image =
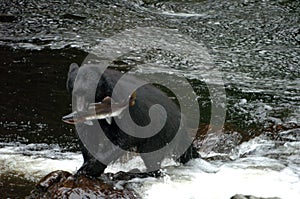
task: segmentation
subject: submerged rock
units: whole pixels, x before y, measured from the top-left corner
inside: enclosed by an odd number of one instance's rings
[[[16,20],[17,20],[17,16],[12,15],[8,14],[0,14],[0,22],[12,22]]]
[[[247,195],[237,194],[233,196],[229,199],[281,199],[277,197],[270,197],[266,198],[260,197],[256,197],[251,195]]]
[[[68,172],[59,170],[50,173],[44,177],[37,183],[36,187],[26,199],[61,198],[61,199],[82,198],[109,198],[113,199],[115,198],[134,199],[139,197],[134,191],[129,189],[130,188],[122,187],[121,189],[117,189],[112,183],[106,182],[101,179],[90,178],[85,176],[75,176]]]
[[[66,19],[78,20],[82,20],[86,19],[86,17],[73,14],[67,13],[61,16]]]

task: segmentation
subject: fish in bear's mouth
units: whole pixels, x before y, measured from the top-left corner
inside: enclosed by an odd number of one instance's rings
[[[84,123],[88,125],[93,125],[92,119],[93,120],[97,120],[106,119],[106,120],[110,125],[111,123],[111,118],[114,117],[121,117],[123,111],[129,106],[134,106],[136,98],[136,92],[133,92],[129,97],[128,99],[123,102],[117,103],[113,102],[112,98],[107,96],[100,102],[96,103],[92,103],[88,105],[88,110],[86,111],[75,111],[65,116],[63,116],[62,120],[66,123],[71,124]]]

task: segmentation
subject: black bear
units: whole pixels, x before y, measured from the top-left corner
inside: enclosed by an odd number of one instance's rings
[[[159,171],[163,158],[170,157],[181,163],[187,163],[190,159],[199,157],[197,150],[193,145],[191,139],[185,131],[183,136],[175,136],[179,128],[182,128],[180,123],[182,116],[178,107],[165,93],[151,84],[146,84],[136,89],[134,103],[128,107],[131,118],[138,126],[147,126],[151,121],[149,114],[150,107],[157,104],[161,105],[165,109],[167,116],[164,125],[159,132],[152,136],[143,138],[138,136],[132,136],[133,134],[137,135],[141,132],[132,132],[129,134],[123,131],[118,125],[118,121],[122,120],[122,117],[113,117],[110,121],[103,119],[97,120],[91,124],[79,123],[75,126],[80,138],[84,162],[82,166],[76,173],[95,177],[101,176],[108,164],[116,160],[127,151],[134,151],[139,153],[148,171]],[[75,105],[75,109],[82,111],[87,110],[91,103],[99,102],[108,97],[112,97],[113,91],[116,84],[124,74],[118,71],[109,69],[103,70],[92,67],[82,66],[79,68],[77,64],[71,64],[68,75],[67,84],[67,90],[72,94]],[[181,143],[190,143],[181,154],[180,150]],[[158,153],[154,152],[168,145],[170,145],[169,149]],[[104,136],[99,133],[99,125],[104,132]],[[94,80],[98,80],[95,86]],[[177,141],[170,143],[176,138]],[[135,131],[133,127],[132,131]]]

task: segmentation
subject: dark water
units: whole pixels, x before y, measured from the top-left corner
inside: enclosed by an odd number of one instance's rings
[[[1,146],[37,143],[41,143],[58,145],[62,151],[79,151],[73,127],[61,123],[61,116],[71,111],[71,99],[65,88],[66,75],[69,64],[75,62],[80,64],[91,50],[106,38],[110,37],[124,30],[139,27],[155,27],[177,29],[181,33],[189,36],[206,47],[213,58],[214,63],[222,73],[227,97],[226,128],[228,132],[235,132],[239,135],[235,145],[267,132],[272,135],[270,139],[278,139],[279,128],[298,128],[300,124],[300,2],[284,0],[270,1],[166,1],[65,1],[1,1],[0,2],[0,80],[2,86],[0,90],[0,138]],[[0,175],[0,188],[6,191],[8,197],[23,197],[34,183],[17,174],[8,172]],[[210,119],[210,98],[206,86],[201,79],[194,77],[188,79],[199,98],[201,113],[201,125],[206,125]],[[176,65],[175,61],[166,55],[157,56],[159,52],[139,52],[129,57],[122,57],[111,66],[119,69],[125,62],[132,68],[148,59],[162,60]],[[19,188],[13,189],[11,184],[28,187],[23,190]],[[294,135],[294,141],[299,142],[299,130]],[[4,16],[14,16],[4,23]]]

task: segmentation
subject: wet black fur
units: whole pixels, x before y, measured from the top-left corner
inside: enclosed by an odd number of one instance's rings
[[[164,127],[159,133],[149,138],[144,139],[130,136],[121,131],[113,119],[111,126],[104,120],[99,120],[101,127],[111,142],[125,150],[130,150],[134,149],[138,152],[149,152],[153,150],[158,149],[171,141],[174,137],[178,129],[181,117],[179,109],[175,103],[164,93],[160,90],[153,86],[148,84],[140,88],[136,92],[136,102],[134,106],[130,107],[130,113],[132,118],[135,123],[141,126],[144,126],[150,123],[149,113],[148,112],[150,107],[154,104],[159,104],[163,106],[167,112],[168,118]],[[112,70],[106,70],[98,83],[96,97],[95,101],[101,101],[107,96],[111,96],[115,84],[123,74],[120,72]],[[81,143],[84,162],[81,168],[78,170],[77,174],[82,174],[94,177],[100,176],[104,171],[107,165],[101,163],[91,155],[85,146]],[[79,86],[78,85],[74,91],[74,83],[78,70],[78,65],[72,64],[69,71],[67,83],[67,88],[69,92],[73,92],[73,95],[79,94],[83,94],[89,86],[88,77],[84,77]],[[162,159],[168,154],[161,154],[151,159],[141,156],[149,171],[158,170]],[[192,144],[182,156],[176,160],[182,163],[187,163],[190,159],[199,157],[197,151]],[[85,136],[95,136],[95,145],[104,138],[91,135],[89,131],[93,131],[95,126],[85,126]],[[112,148],[107,161],[111,162],[119,158],[123,153],[114,152]],[[175,145],[173,153],[176,154],[176,147]],[[153,162],[157,162],[160,164],[153,164]],[[92,101],[93,103],[93,99],[88,99]],[[105,150],[111,150],[106,148]],[[188,136],[186,136],[188,141]]]

